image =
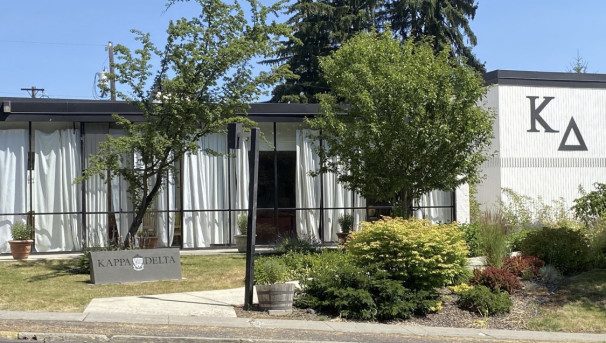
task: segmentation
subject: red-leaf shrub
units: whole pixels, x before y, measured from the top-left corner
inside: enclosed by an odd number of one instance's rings
[[[470,283],[474,285],[482,285],[487,287],[494,291],[502,290],[506,291],[511,295],[522,288],[522,285],[518,278],[510,272],[506,270],[493,267],[490,267],[483,270],[476,269]]]
[[[540,268],[544,266],[545,262],[539,258],[535,256],[518,255],[516,256],[504,259],[503,269],[508,271],[516,276],[521,277],[525,275],[529,276],[533,278],[537,277],[539,272]]]

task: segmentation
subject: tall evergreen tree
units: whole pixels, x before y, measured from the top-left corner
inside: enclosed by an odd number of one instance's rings
[[[292,15],[287,22],[293,30],[293,37],[284,42],[275,59],[268,60],[264,63],[273,64],[288,64],[292,72],[297,75],[299,79],[290,79],[273,90],[272,102],[317,102],[315,94],[328,92],[328,86],[321,76],[319,66],[319,57],[328,56],[330,52],[336,50],[343,42],[356,33],[371,28],[374,24],[376,0],[300,0],[289,7],[287,14]]]
[[[434,37],[433,45],[436,52],[442,51],[445,47],[449,47],[453,55],[466,57],[468,65],[481,72],[485,72],[484,65],[473,55],[471,48],[478,42],[469,25],[469,21],[474,18],[477,8],[474,0],[299,0],[290,6],[287,14],[292,16],[288,22],[294,33],[294,38],[284,42],[276,58],[265,62],[271,64],[288,64],[292,72],[300,77],[296,79],[290,79],[275,88],[271,102],[318,102],[314,95],[328,92],[327,84],[320,74],[318,61],[319,57],[327,56],[349,38],[361,31],[368,31],[371,27],[379,30],[385,26],[390,26],[393,33],[403,41],[411,37],[417,39],[429,35]]]
[[[469,25],[469,21],[474,19],[478,6],[474,0],[386,0],[383,9],[378,16],[383,23],[389,23],[392,30],[403,39],[411,37],[418,38],[429,36],[435,37],[433,43],[436,53],[447,47],[451,48],[453,55],[465,57],[468,65],[481,72],[485,72],[484,65],[473,55],[471,48],[477,44],[477,39]],[[464,44],[467,37],[468,44]]]

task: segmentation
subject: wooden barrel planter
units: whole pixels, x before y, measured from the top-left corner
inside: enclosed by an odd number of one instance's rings
[[[259,303],[259,309],[263,311],[284,311],[288,313],[292,313],[292,308],[295,285],[293,284],[273,284],[269,285],[257,285],[255,286]]]
[[[158,244],[159,237],[151,236],[149,237],[139,237],[139,248],[142,249],[153,249],[157,248]]]

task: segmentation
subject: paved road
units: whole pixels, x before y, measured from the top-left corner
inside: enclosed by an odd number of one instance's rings
[[[66,342],[231,342],[269,342],[273,343],[290,342],[373,342],[380,343],[413,342],[429,343],[442,342],[514,342],[509,338],[504,340],[492,338],[488,336],[471,337],[443,336],[427,336],[409,335],[397,333],[320,331],[300,329],[273,329],[257,328],[211,327],[168,325],[156,325],[113,323],[93,323],[48,321],[6,320],[0,320],[0,335],[20,332],[19,343],[28,340]],[[525,340],[514,340],[519,343]]]

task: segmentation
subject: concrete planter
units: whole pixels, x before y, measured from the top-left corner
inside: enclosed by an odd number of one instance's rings
[[[12,257],[16,260],[27,259],[31,251],[31,247],[34,240],[10,240],[9,243],[11,250]]]
[[[239,253],[244,253],[246,252],[247,240],[247,235],[234,235],[234,237],[237,249]]]

